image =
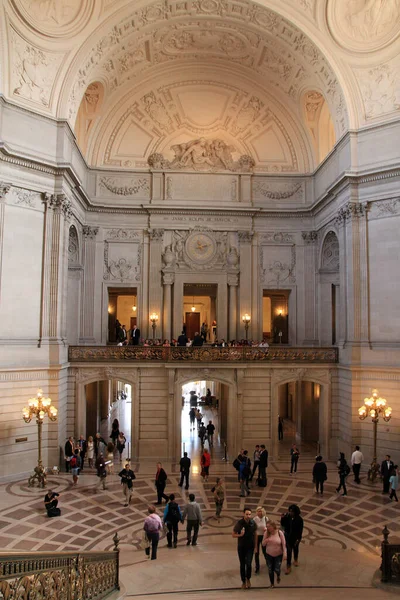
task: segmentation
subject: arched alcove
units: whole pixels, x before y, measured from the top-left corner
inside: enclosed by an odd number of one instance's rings
[[[322,93],[316,90],[312,90],[306,92],[303,96],[303,111],[307,127],[310,133],[314,149],[316,164],[320,163],[334,147],[336,140],[335,130],[329,107]]]
[[[79,240],[78,233],[75,225],[71,225],[69,230],[68,249],[68,271],[67,294],[67,342],[72,345],[78,343],[79,335],[80,309],[81,281],[82,269],[80,255],[81,250]]]
[[[339,306],[340,297],[339,292],[340,251],[338,237],[334,231],[329,230],[324,237],[321,246],[319,268],[319,307],[320,341],[321,345],[326,345],[337,344],[339,337],[339,317],[340,313]]]
[[[87,148],[89,136],[94,123],[100,111],[103,102],[104,94],[104,86],[99,82],[93,82],[87,87],[80,104],[74,128],[78,143],[82,153],[85,153]]]

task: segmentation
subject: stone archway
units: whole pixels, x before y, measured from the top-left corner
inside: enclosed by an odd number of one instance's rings
[[[339,306],[340,296],[339,291],[340,277],[340,252],[338,236],[335,231],[329,229],[322,241],[320,250],[319,265],[319,323],[320,341],[321,345],[334,345],[338,343],[339,337]]]

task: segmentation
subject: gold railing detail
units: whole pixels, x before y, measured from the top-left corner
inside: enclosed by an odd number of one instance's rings
[[[10,600],[100,600],[115,590],[119,590],[119,539],[116,533],[113,539],[115,548],[110,552],[84,552],[80,553],[62,552],[56,554],[48,552],[42,553],[0,553],[0,598]]]
[[[69,346],[69,362],[90,361],[94,362],[113,361],[129,361],[133,362],[144,361],[171,362],[264,362],[301,362],[324,363],[338,363],[338,349],[334,347],[287,347],[277,346],[268,348],[248,347],[229,347],[223,348],[203,347],[187,348],[183,347],[133,346]]]

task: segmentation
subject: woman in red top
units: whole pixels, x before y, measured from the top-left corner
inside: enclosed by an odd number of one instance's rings
[[[203,453],[201,457],[201,461],[200,462],[202,467],[202,471],[201,473],[204,480],[206,482],[208,481],[209,473],[209,469],[211,462],[211,458],[210,454],[207,449],[204,449]]]

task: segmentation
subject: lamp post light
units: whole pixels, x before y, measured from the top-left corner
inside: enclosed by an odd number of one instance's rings
[[[41,388],[39,389],[35,398],[28,399],[28,407],[24,407],[22,413],[24,421],[28,424],[34,417],[38,426],[38,463],[34,470],[34,474],[29,478],[28,483],[29,487],[34,485],[35,480],[37,480],[39,487],[45,487],[46,483],[46,477],[45,470],[42,463],[42,428],[45,415],[47,415],[51,421],[57,421],[57,409],[50,403],[52,402],[50,398],[44,398]]]
[[[392,414],[392,410],[387,404],[386,399],[379,397],[379,393],[377,389],[374,389],[370,398],[364,398],[364,405],[358,409],[359,417],[361,421],[370,416],[374,425],[373,430],[374,434],[373,443],[373,460],[371,464],[371,467],[368,473],[368,479],[374,482],[379,472],[379,466],[377,462],[377,427],[381,416],[385,422],[390,421]]]
[[[251,319],[250,315],[246,313],[247,314],[243,315],[242,320],[244,324],[245,330],[245,336],[246,342],[248,339],[248,332],[249,326]]]
[[[159,318],[158,314],[154,313],[153,312],[150,316],[150,320],[152,324],[153,334],[153,341],[155,338],[155,333],[157,325],[158,320]]]

